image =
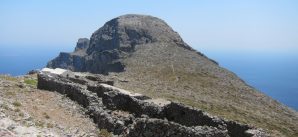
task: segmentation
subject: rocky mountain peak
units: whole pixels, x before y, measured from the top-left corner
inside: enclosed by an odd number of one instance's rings
[[[184,42],[177,32],[176,32],[164,21],[158,18],[146,15],[127,14],[113,19],[104,24],[104,26],[100,28],[91,35],[90,41],[86,38],[82,38],[78,40],[74,53],[67,53],[63,52],[56,58],[48,63],[46,67],[55,68],[62,68],[69,69],[73,71],[86,71],[94,73],[100,73],[105,74],[109,72],[120,72],[124,70],[125,66],[121,59],[125,58],[135,51],[136,47],[142,45],[146,45],[155,46],[155,50],[159,50],[160,47],[154,45],[164,45],[161,43],[166,43],[166,45],[174,45],[191,51],[195,51]]]
[[[87,51],[88,55],[95,51],[99,51],[115,49],[119,49],[123,51],[133,51],[136,45],[140,45],[149,43],[160,42],[167,42],[176,43],[177,45],[191,49],[187,44],[183,42],[182,38],[168,25],[162,20],[158,18],[150,16],[145,15],[127,14],[129,15],[124,15],[113,19],[109,21],[102,27],[92,34],[90,42],[90,47]]]

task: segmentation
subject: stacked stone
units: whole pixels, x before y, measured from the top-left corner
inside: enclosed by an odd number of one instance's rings
[[[263,137],[268,136],[260,129],[256,129],[250,126],[231,121],[224,120],[213,116],[201,110],[186,106],[180,103],[159,99],[154,99],[137,93],[133,93],[104,83],[114,83],[101,80],[96,81],[90,80],[89,76],[79,76],[69,71],[64,72],[60,70],[61,73],[56,73],[50,70],[51,71],[41,71],[38,75],[38,88],[51,91],[56,91],[67,96],[87,109],[87,113],[101,129],[105,129],[117,135],[133,137],[173,137],[171,136],[180,137],[188,136],[191,137],[201,137],[205,136],[212,137]]]

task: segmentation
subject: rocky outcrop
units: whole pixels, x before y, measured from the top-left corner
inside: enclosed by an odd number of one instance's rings
[[[54,71],[41,71],[38,75],[38,88],[52,91],[56,91],[67,96],[82,105],[88,110],[87,113],[92,118],[99,128],[103,128],[118,135],[134,137],[150,137],[154,136],[167,137],[173,136],[180,137],[188,136],[193,137],[201,137],[205,136],[212,137],[237,137],[239,136],[246,137],[261,136],[259,137],[267,136],[262,130],[256,129],[250,126],[231,121],[224,120],[213,116],[201,110],[186,106],[182,104],[161,99],[154,99],[137,93],[133,93],[104,83],[109,83],[103,80],[96,81],[87,79],[90,76],[79,73],[67,74],[69,75],[58,74]]]
[[[58,57],[49,62],[48,62],[47,66],[55,68],[63,68],[75,71],[84,71],[85,69],[85,63],[86,49],[88,48],[89,44],[89,39],[85,38],[80,38],[77,43],[76,48],[75,46],[75,51],[72,53],[61,52]]]
[[[88,48],[89,44],[89,39],[87,38],[80,38],[77,43],[76,48],[75,46],[75,51],[73,52],[84,52],[84,50],[86,50]]]
[[[124,71],[125,65],[122,60],[123,59],[131,55],[131,53],[135,51],[137,46],[143,45],[147,45],[151,43],[169,43],[177,46],[182,47],[188,50],[195,51],[189,46],[188,46],[176,32],[162,20],[155,17],[142,15],[133,15],[131,14],[118,17],[109,21],[102,27],[93,33],[90,39],[90,41],[86,38],[82,38],[78,40],[77,45],[73,53],[68,53],[62,52],[59,56],[48,63],[46,67],[55,68],[63,68],[68,69],[73,71],[97,73],[106,74],[109,72],[119,72]],[[198,52],[199,56],[204,56],[204,55]]]

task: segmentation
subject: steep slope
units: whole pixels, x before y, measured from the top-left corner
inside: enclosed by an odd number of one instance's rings
[[[76,71],[106,74],[106,77],[115,79],[115,86],[132,91],[138,92],[153,97],[161,97],[172,100],[177,100],[184,103],[207,111],[215,115],[268,129],[276,136],[298,136],[298,116],[297,112],[283,105],[249,86],[243,81],[231,72],[221,67],[214,61],[210,59],[188,46],[177,33],[162,20],[151,16],[137,15],[124,15],[111,20],[102,27],[93,33],[90,39],[79,40],[77,46],[76,51],[72,53],[62,53],[56,58],[48,63],[47,67],[56,68],[64,68]]]

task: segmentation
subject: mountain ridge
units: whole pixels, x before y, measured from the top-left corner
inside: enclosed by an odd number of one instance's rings
[[[298,133],[297,125],[298,117],[297,112],[283,105],[253,88],[247,84],[233,73],[221,67],[214,61],[208,58],[185,43],[179,35],[163,21],[152,16],[134,15],[124,15],[111,20],[102,27],[93,33],[89,42],[86,38],[84,42],[90,44],[83,50],[77,50],[73,53],[62,53],[56,58],[48,63],[47,67],[56,68],[65,68],[73,71],[97,73],[105,74],[105,77],[113,78],[117,87],[144,94],[153,97],[160,97],[172,100],[176,100],[191,106],[197,107],[215,115],[264,128],[269,130],[277,136],[296,136]]]
[[[48,67],[59,68],[67,68],[74,71],[80,71],[84,72],[87,71],[95,73],[108,73],[108,71],[115,72],[124,71],[124,66],[119,59],[125,58],[135,51],[137,45],[143,45],[147,44],[164,42],[167,43],[172,43],[176,45],[192,51],[196,52],[200,55],[206,57],[201,53],[196,51],[183,41],[177,32],[176,32],[162,20],[152,16],[144,15],[129,14],[127,15],[123,15],[111,20],[104,24],[104,26],[95,31],[91,36],[90,41],[86,38],[80,38],[77,43],[77,45],[74,52],[69,54],[67,53],[62,53],[55,59],[51,61],[47,64]],[[105,64],[95,64],[101,62]]]

